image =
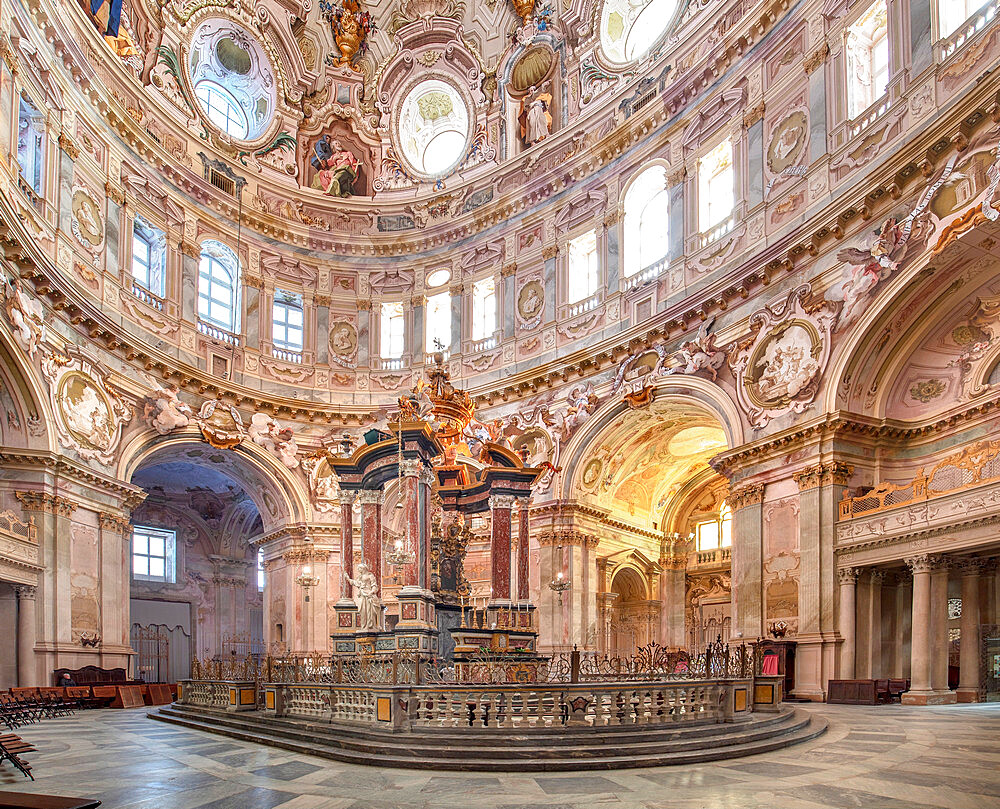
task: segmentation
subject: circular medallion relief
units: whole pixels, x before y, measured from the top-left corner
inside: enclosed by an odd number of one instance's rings
[[[396,128],[396,141],[403,160],[414,174],[425,179],[441,178],[454,170],[465,156],[470,135],[470,114],[468,104],[457,88],[448,81],[438,78],[421,80],[407,92],[400,107]]]
[[[331,351],[336,355],[342,357],[350,357],[355,353],[357,346],[357,332],[353,325],[345,321],[339,321],[331,324],[329,335],[329,342]]]
[[[104,224],[97,204],[89,194],[82,189],[76,189],[73,195],[71,204],[73,215],[72,228],[75,236],[85,247],[92,248],[100,246],[104,239]]]
[[[777,174],[797,163],[803,152],[806,139],[807,127],[807,121],[805,113],[801,110],[797,110],[788,115],[775,129],[772,135],[767,154],[768,169]]]
[[[774,331],[759,345],[750,358],[745,382],[750,399],[757,405],[768,409],[781,407],[796,399],[802,398],[820,370],[819,358],[823,349],[822,338],[812,323],[802,320],[792,320]]]
[[[677,0],[609,0],[605,0],[601,12],[600,36],[603,55],[614,64],[624,65],[644,57],[668,29],[678,8]]]
[[[64,375],[60,382],[57,397],[61,417],[67,431],[75,441],[85,448],[106,452],[111,448],[116,424],[112,406],[106,394],[87,376],[78,372],[72,372]]]
[[[533,320],[540,312],[544,302],[544,289],[539,281],[530,281],[522,287],[519,293],[517,302],[518,312],[523,320]]]
[[[597,483],[602,469],[602,461],[596,458],[589,461],[584,468],[582,476],[582,482],[584,486],[591,488]]]

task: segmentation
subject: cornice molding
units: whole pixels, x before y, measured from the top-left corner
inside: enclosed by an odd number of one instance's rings
[[[140,488],[117,480],[109,476],[94,472],[90,467],[83,466],[63,456],[47,452],[22,451],[17,453],[0,452],[0,466],[9,467],[17,467],[28,470],[41,469],[49,473],[108,492],[121,499],[123,508],[131,511],[147,497],[146,492]]]

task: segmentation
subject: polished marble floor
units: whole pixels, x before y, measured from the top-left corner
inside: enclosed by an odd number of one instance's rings
[[[427,772],[347,765],[167,725],[146,718],[146,710],[82,712],[19,730],[39,748],[30,758],[37,780],[33,783],[0,764],[0,789],[100,798],[105,809],[410,809],[477,809],[481,807],[513,809],[700,807],[855,807],[979,809],[1000,808],[1000,704],[922,708],[896,705],[879,707],[809,705],[803,707],[829,719],[829,731],[814,741],[777,752],[723,762],[653,769],[549,774]]]

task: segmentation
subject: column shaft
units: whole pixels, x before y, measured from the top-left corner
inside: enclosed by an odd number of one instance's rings
[[[856,651],[856,583],[858,570],[849,568],[839,571],[840,591],[840,633],[842,637],[840,679],[853,679],[855,675]]]
[[[930,666],[931,642],[931,577],[929,569],[915,569],[913,574],[911,664],[911,691],[931,691],[931,670]]]
[[[352,595],[348,578],[354,579],[353,564],[353,495],[342,494],[341,501],[341,535],[340,558],[341,569],[340,584],[340,600],[350,600]]]
[[[960,643],[960,681],[957,695],[960,702],[978,702],[980,683],[980,648],[979,628],[980,622],[979,583],[980,566],[977,562],[964,565],[962,572]]]
[[[529,512],[527,500],[521,500],[519,510],[519,530],[517,548],[517,601],[522,602],[530,601],[529,584]]]
[[[27,687],[39,685],[37,681],[37,670],[34,650],[36,639],[35,596],[35,587],[29,586],[17,586],[16,590],[18,598],[18,619],[17,623],[18,683],[20,687]]]
[[[491,585],[493,601],[509,601],[511,596],[511,567],[510,563],[511,547],[511,510],[513,503],[513,497],[490,497],[491,517]]]
[[[934,691],[948,691],[948,651],[949,647],[947,607],[948,593],[948,568],[939,568],[931,574],[931,686]]]

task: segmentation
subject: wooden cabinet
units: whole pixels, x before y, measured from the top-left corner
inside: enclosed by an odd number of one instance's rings
[[[795,652],[796,642],[791,640],[762,639],[758,643],[758,649],[761,656],[762,673],[769,674],[775,674],[783,677],[783,692],[785,696],[791,695],[795,685]],[[776,657],[776,666],[772,660]]]

